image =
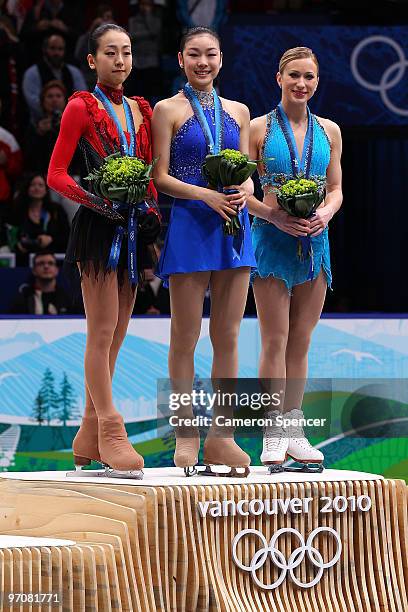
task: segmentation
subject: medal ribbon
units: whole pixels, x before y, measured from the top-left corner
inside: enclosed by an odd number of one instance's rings
[[[183,88],[183,92],[185,96],[189,101],[202,130],[206,141],[209,153],[216,155],[222,150],[223,132],[223,111],[221,103],[214,87],[212,91],[214,102],[215,124],[215,139],[212,133],[209,123],[194,89],[188,82]]]
[[[120,143],[121,152],[122,156],[135,156],[135,145],[136,139],[134,121],[130,106],[125,97],[123,97],[123,103],[126,119],[127,129],[130,134],[130,144],[128,144],[124,131],[120,123],[117,115],[110,100],[101,89],[97,85],[94,90],[94,94],[104,107],[109,116],[115,124],[117,129]]]
[[[108,263],[108,269],[117,270],[123,237],[127,234],[128,242],[128,274],[129,280],[132,285],[136,285],[138,281],[137,256],[137,244],[138,232],[137,217],[146,213],[150,207],[147,203],[143,201],[135,205],[129,206],[127,203],[113,202],[113,207],[118,213],[129,211],[127,229],[120,224],[115,228],[115,232],[112,243]]]
[[[301,171],[308,180],[310,175],[312,154],[313,150],[314,134],[314,130],[313,119],[307,106],[308,122],[308,126],[305,138],[301,160],[299,160],[295,141],[293,131],[288,118],[283,108],[282,103],[279,103],[276,109],[276,114],[277,120],[286,141],[290,155],[293,177],[296,178]],[[300,250],[300,256],[301,262],[310,255],[310,265],[307,280],[313,280],[314,268],[314,262],[313,249],[310,236],[302,236],[299,238]]]
[[[209,153],[215,155],[219,154],[223,147],[223,111],[221,103],[214,87],[212,91],[214,102],[215,128],[215,139],[213,136],[210,125],[201,105],[197,95],[193,87],[188,83],[183,87],[183,92],[185,96],[189,101],[192,107],[194,114],[198,121],[203,132],[205,138]],[[242,210],[238,215],[241,225],[241,229],[238,235],[233,237],[232,241],[233,259],[241,258],[243,247],[245,224],[245,218]],[[235,193],[235,190],[224,190],[225,193]]]
[[[130,205],[126,203],[112,202],[113,209],[119,212],[123,212],[128,211],[128,216],[127,229],[121,225],[116,226],[108,261],[108,268],[116,270],[118,265],[123,238],[127,233],[128,241],[128,273],[129,279],[132,285],[136,285],[138,281],[137,258],[137,226],[136,217],[146,212],[149,207],[145,201],[135,205]],[[129,145],[124,132],[117,115],[110,100],[97,85],[94,90],[94,95],[100,100],[109,116],[116,126],[120,143],[120,151],[122,156],[135,156],[136,146],[136,134],[132,111],[127,100],[123,96],[123,104],[125,113],[127,129],[130,134],[130,141]]]

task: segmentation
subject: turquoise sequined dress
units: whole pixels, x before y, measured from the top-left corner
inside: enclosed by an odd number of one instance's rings
[[[328,231],[327,227],[320,235],[311,238],[312,255],[306,256],[302,261],[298,255],[298,238],[284,232],[263,219],[255,218],[252,227],[252,240],[257,264],[257,268],[251,272],[252,281],[257,277],[265,278],[271,276],[284,281],[290,293],[294,286],[316,278],[323,268],[329,288],[332,282]],[[267,128],[261,157],[264,161],[265,174],[259,178],[265,192],[277,186],[282,179],[287,180],[294,178],[293,167],[287,139],[292,139],[296,156],[295,164],[300,171],[305,172],[306,157],[309,157],[308,175],[311,179],[315,176],[325,177],[330,158],[330,142],[324,129],[315,116],[309,112],[309,133],[312,128],[313,137],[310,143],[305,137],[304,150],[300,160],[294,141],[293,134],[286,116],[279,120],[283,113],[279,116],[279,110],[276,109],[267,115]]]

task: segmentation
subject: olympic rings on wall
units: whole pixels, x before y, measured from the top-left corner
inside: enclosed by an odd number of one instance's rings
[[[363,39],[356,45],[352,52],[350,62],[352,74],[358,83],[369,90],[379,92],[383,103],[390,111],[396,114],[404,116],[408,116],[408,109],[403,109],[392,103],[388,96],[388,91],[401,81],[408,66],[408,61],[405,56],[402,47],[395,41],[389,37],[380,35],[374,35]],[[375,43],[381,43],[389,45],[396,53],[398,60],[387,68],[383,73],[379,83],[371,83],[361,76],[358,67],[358,60],[361,53],[364,48]]]

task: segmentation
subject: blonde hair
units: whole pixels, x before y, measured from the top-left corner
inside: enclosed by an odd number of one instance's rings
[[[306,47],[296,47],[287,50],[282,56],[279,63],[279,70],[280,74],[282,74],[287,64],[292,61],[298,59],[308,58],[313,60],[316,66],[318,75],[319,71],[319,65],[316,56],[310,48]]]

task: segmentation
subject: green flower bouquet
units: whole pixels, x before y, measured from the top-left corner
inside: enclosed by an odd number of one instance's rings
[[[275,189],[278,203],[287,213],[293,216],[306,219],[313,215],[315,211],[325,198],[325,177],[314,177],[311,179],[306,179],[303,175],[298,175],[295,179],[285,180],[279,187]]]
[[[290,215],[300,218],[307,219],[311,217],[324,199],[326,194],[326,178],[323,176],[314,176],[307,180],[301,172],[293,179],[289,179],[284,175],[278,175],[275,180],[281,185],[274,189],[279,206]],[[298,240],[297,253],[300,261],[304,261],[306,257],[311,257],[310,280],[312,279],[313,273],[313,251],[310,236],[301,236]]]
[[[202,168],[203,174],[208,182],[208,187],[212,189],[216,190],[220,187],[227,187],[231,185],[240,185],[246,181],[254,172],[257,166],[257,162],[249,160],[248,155],[244,154],[239,151],[232,149],[225,149],[216,155],[207,155],[203,163]],[[237,236],[242,228],[238,215],[231,218],[230,221],[224,221],[223,228],[225,235]],[[233,194],[233,191],[228,192]]]
[[[117,152],[106,157],[100,167],[91,171],[84,179],[92,182],[94,192],[99,196],[110,200],[130,204],[137,204],[145,199],[155,161],[149,164],[138,158],[127,156],[122,156]]]

